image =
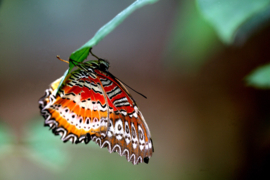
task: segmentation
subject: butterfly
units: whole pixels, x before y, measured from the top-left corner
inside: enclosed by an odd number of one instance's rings
[[[136,103],[122,82],[108,71],[109,66],[109,62],[96,56],[90,50],[90,53],[98,59],[76,64],[77,69],[69,74],[57,93],[57,89],[63,77],[56,80],[50,85],[50,88],[45,91],[45,95],[39,100],[39,106],[41,114],[45,119],[44,125],[49,127],[55,135],[60,135],[63,142],[71,141],[73,143],[89,143],[91,140],[95,142],[102,148],[106,147],[110,152],[118,152],[120,156],[125,155],[127,160],[132,162],[134,165],[143,162],[148,163],[151,156],[154,151],[153,144],[151,137],[150,131],[146,122]],[[71,59],[69,62],[74,63]],[[59,60],[66,61],[61,59]]]

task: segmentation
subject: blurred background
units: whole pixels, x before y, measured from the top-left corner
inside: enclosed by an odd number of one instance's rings
[[[270,53],[270,25],[266,11],[256,11],[255,15],[263,12],[259,21],[250,16],[234,26],[234,30],[228,35],[230,25],[219,21],[223,26],[217,26],[211,17],[218,17],[207,9],[215,0],[202,1],[184,0],[161,0],[154,4],[145,6],[135,12],[92,49],[97,56],[110,60],[110,72],[130,86],[147,96],[147,100],[131,91],[151,130],[155,151],[148,164],[133,165],[117,154],[110,154],[107,149],[101,149],[94,143],[74,145],[69,142],[65,144],[47,128],[43,126],[44,119],[39,115],[38,100],[52,81],[63,75],[69,65],[56,59],[56,55],[60,55],[62,59],[68,59],[71,53],[91,38],[98,29],[133,2],[133,0],[76,0],[46,0],[0,0],[0,155],[0,179],[7,180],[20,179],[24,180],[35,179],[179,179],[261,179],[265,176],[269,176],[268,169],[270,157],[270,98],[268,89],[257,89],[246,85],[245,77],[257,67],[269,63]],[[227,14],[235,20],[242,11],[238,9]],[[222,7],[229,9],[223,4],[217,4],[215,13],[221,12]],[[253,24],[246,23],[246,19],[251,20]],[[265,0],[264,8],[270,3]],[[94,59],[88,56],[88,60]]]

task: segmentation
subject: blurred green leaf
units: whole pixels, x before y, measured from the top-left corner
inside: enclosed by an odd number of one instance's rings
[[[263,20],[269,19],[270,15],[268,10],[270,7],[270,0],[211,0],[197,0],[198,5],[200,10],[206,19],[213,25],[217,32],[220,37],[224,42],[229,44],[234,42],[236,35],[237,31],[245,24],[244,30],[241,30],[242,33],[247,33],[241,36],[246,36],[264,22],[261,17],[265,17]],[[259,23],[253,23],[257,21]]]
[[[31,125],[27,124],[28,125],[26,130],[27,134],[25,138],[25,144],[24,153],[31,159],[39,164],[41,164],[46,167],[52,170],[57,170],[61,169],[67,165],[70,160],[70,157],[67,150],[70,145],[69,144],[65,144],[60,140],[60,136],[55,136],[48,127],[44,127],[43,125],[44,119],[41,117],[37,117],[39,118],[33,119],[36,121],[30,121]]]
[[[170,68],[175,68],[178,73],[180,68],[182,73],[186,73],[190,74],[195,73],[199,70],[202,65],[208,58],[211,54],[218,52],[222,45],[219,41],[216,35],[214,30],[200,15],[195,5],[195,1],[186,1],[179,3],[176,16],[169,41],[164,57],[166,57],[166,63],[170,65]]]
[[[68,73],[70,73],[74,66],[81,62],[85,60],[89,54],[89,50],[107,35],[112,31],[126,18],[134,11],[139,8],[145,5],[157,2],[159,0],[137,0],[121,12],[118,14],[110,21],[98,30],[92,39],[91,39],[87,42],[81,47],[72,53],[69,59],[73,60],[73,63],[69,63],[69,70],[66,71],[63,77],[64,77],[61,81],[56,92],[57,93]]]
[[[267,89],[265,88],[270,88],[270,64],[268,64],[257,68],[246,77],[246,79],[247,85],[254,86],[252,87]]]
[[[72,158],[70,151],[71,147],[75,148],[85,148],[93,150],[94,149],[98,150],[101,148],[97,145],[93,141],[86,145],[84,143],[80,144],[71,144],[71,142],[64,143],[59,136],[55,136],[48,127],[44,127],[43,124],[44,120],[43,117],[38,117],[33,120],[29,122],[32,124],[28,124],[25,128],[26,135],[24,143],[24,146],[21,146],[23,152],[27,157],[49,169],[54,171],[58,171],[63,169],[68,165]]]

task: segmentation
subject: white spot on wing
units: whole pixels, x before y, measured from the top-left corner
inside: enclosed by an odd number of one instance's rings
[[[137,146],[138,144],[138,142],[137,133],[133,123],[131,125],[131,130],[132,130],[131,134],[132,138],[132,146],[134,150]]]
[[[105,126],[106,127],[108,123],[108,119],[103,117],[101,119],[101,123],[100,124],[101,126]]]
[[[148,147],[149,145],[149,149],[153,148],[152,147],[152,143],[150,141]]]
[[[138,106],[134,106],[134,111],[130,116],[129,114],[130,118],[135,117],[137,120],[139,111],[137,107]]]
[[[119,120],[116,120],[115,125],[115,134],[117,139],[120,140],[123,138],[124,131],[123,126],[122,120],[121,119],[117,119]]]
[[[107,135],[109,136],[107,137],[112,137],[114,134],[114,129],[112,120],[109,121],[109,122]]]
[[[144,148],[145,144],[145,139],[143,131],[140,125],[138,125],[139,137],[139,145],[141,152]]]
[[[129,126],[127,121],[125,121],[125,128],[124,137],[127,144],[129,144],[131,140],[131,138]]]

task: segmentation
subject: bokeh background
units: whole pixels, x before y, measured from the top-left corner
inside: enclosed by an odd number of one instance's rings
[[[69,55],[92,37],[98,29],[133,2],[133,0],[76,0],[45,0],[0,0],[0,171],[0,180],[23,179],[171,179],[260,179],[269,175],[268,168],[270,157],[270,101],[269,90],[261,90],[246,86],[244,79],[253,69],[268,62],[270,58],[270,26],[267,22],[247,37],[242,37],[230,45],[222,42],[214,29],[204,18],[193,0],[162,0],[152,5],[148,5],[136,11],[92,49],[96,55],[109,60],[111,64],[110,71],[124,82],[148,97],[147,100],[131,91],[146,119],[152,134],[155,150],[149,164],[141,164],[134,166],[116,153],[111,154],[105,149],[100,149],[95,143],[73,145],[69,142],[65,144],[56,136],[51,133],[47,127],[43,127],[43,118],[39,115],[38,100],[52,81],[62,76],[68,65],[56,59],[56,55],[60,55],[62,59],[68,59]]]

